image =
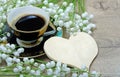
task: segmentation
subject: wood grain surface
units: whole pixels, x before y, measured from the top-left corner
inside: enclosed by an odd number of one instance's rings
[[[93,18],[92,22],[96,24],[97,26],[97,30],[93,33],[93,37],[94,37],[98,45],[99,49],[99,53],[95,60],[94,61],[91,66],[91,70],[95,70],[101,73],[102,75],[102,77],[120,77],[120,0],[86,0],[86,4],[88,12],[94,14],[95,17]]]

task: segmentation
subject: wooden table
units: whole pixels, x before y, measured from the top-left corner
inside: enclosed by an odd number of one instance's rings
[[[92,21],[94,23],[97,25],[97,30],[93,33],[93,37],[94,37],[98,45],[99,49],[99,53],[95,60],[94,61],[91,66],[91,70],[95,70],[101,73],[102,75],[102,77],[120,77],[120,0],[85,0],[87,1],[86,4],[88,12],[94,14],[95,16]]]

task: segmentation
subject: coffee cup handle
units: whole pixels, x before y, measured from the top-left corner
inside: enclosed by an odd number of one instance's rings
[[[50,20],[49,25],[53,30],[45,32],[43,36],[44,37],[52,35],[55,35],[57,33],[57,29],[56,28],[52,23]]]

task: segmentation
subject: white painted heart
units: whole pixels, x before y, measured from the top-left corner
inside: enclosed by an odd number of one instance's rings
[[[52,37],[45,42],[44,46],[44,50],[47,56],[51,59],[56,61],[60,61],[60,62],[68,64],[70,66],[80,68],[84,65],[88,67],[88,69],[90,65],[96,56],[98,52],[98,48],[96,43],[94,39],[89,35],[87,33],[81,32],[79,33],[75,36],[72,36],[68,39],[67,39],[60,37],[54,36],[56,37]]]

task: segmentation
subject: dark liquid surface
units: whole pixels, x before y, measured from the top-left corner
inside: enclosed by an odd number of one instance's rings
[[[27,31],[32,31],[40,29],[45,25],[45,23],[44,19],[36,15],[29,15],[25,16],[19,19],[15,25],[18,30]]]

